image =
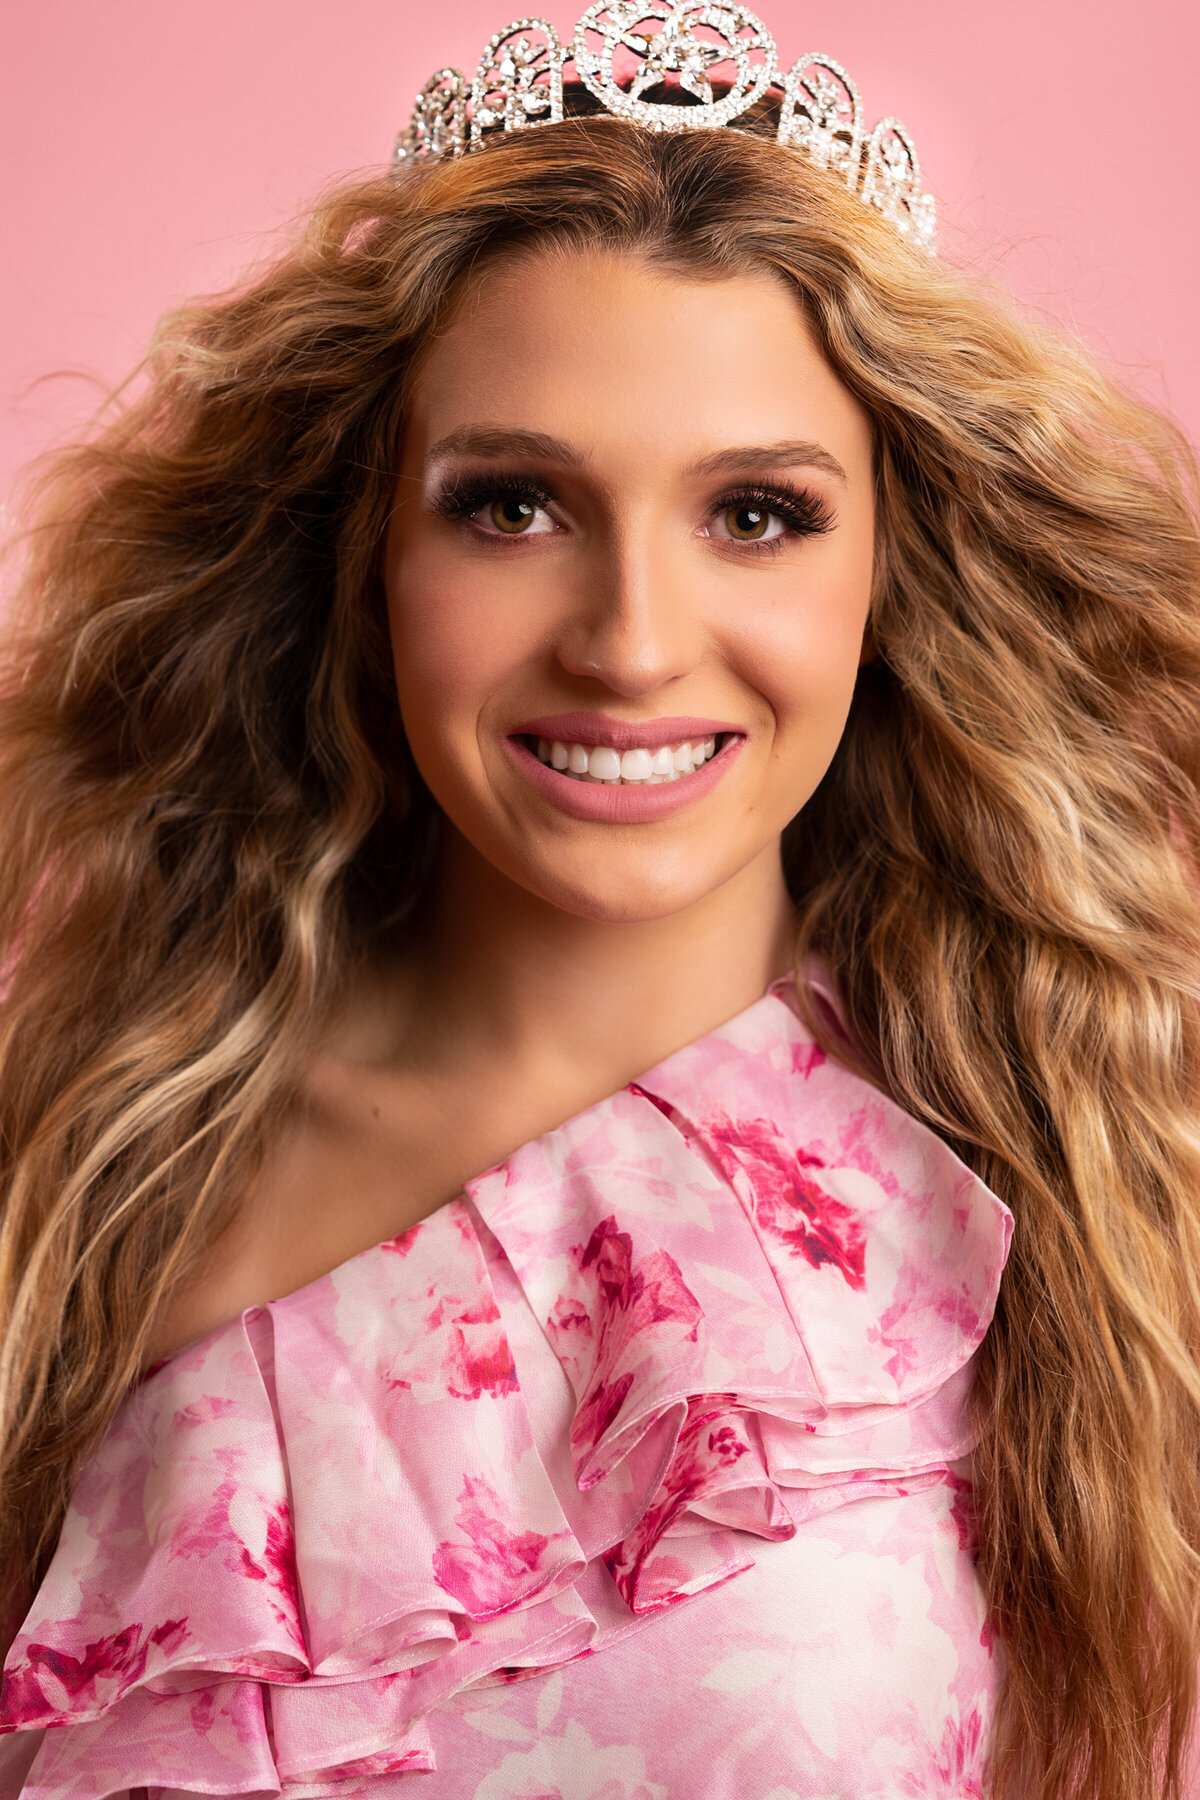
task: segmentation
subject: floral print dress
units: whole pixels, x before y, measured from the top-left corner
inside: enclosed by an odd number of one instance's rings
[[[721,1028],[481,1176],[418,1226],[175,1354],[140,1381],[78,1483],[54,1560],[5,1665],[0,1715],[0,1795],[39,1800],[181,1800],[198,1795],[273,1800],[859,1800],[983,1794],[990,1711],[998,1678],[972,1555],[967,1394],[973,1355],[991,1318],[1010,1231],[1008,1211],[939,1140],[862,1080],[826,1059],[797,1020],[788,981]]]

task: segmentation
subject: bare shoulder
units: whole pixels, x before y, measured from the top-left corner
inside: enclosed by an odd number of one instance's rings
[[[240,1202],[236,1222],[167,1307],[153,1335],[150,1360],[158,1360],[237,1317],[246,1309],[297,1291],[360,1252],[404,1230],[452,1197],[471,1170],[458,1171],[436,1148],[447,1136],[437,1095],[393,1070],[374,1068],[326,1052],[316,1059]]]
[[[494,1050],[465,1057],[461,1043],[444,1044],[425,1014],[416,1030],[398,1031],[404,996],[382,981],[346,1008],[305,1071],[295,1099],[268,1146],[262,1164],[241,1198],[235,1223],[154,1323],[148,1360],[154,1362],[237,1318],[245,1310],[295,1292],[356,1255],[408,1229],[460,1193],[465,1182],[600,1097],[583,1074],[560,1064],[518,1066]]]

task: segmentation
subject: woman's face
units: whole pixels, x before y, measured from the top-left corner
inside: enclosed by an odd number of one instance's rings
[[[519,259],[489,271],[426,352],[415,380],[386,551],[386,590],[402,721],[416,762],[434,797],[461,835],[510,880],[576,916],[627,921],[677,914],[777,848],[780,831],[810,796],[830,763],[844,726],[862,650],[873,575],[873,478],[869,419],[823,359],[788,288],[767,273],[699,281],[612,253],[560,253]]]

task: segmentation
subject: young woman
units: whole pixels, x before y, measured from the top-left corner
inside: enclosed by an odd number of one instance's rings
[[[12,1795],[741,1800],[983,1795],[1134,1800],[1189,1792],[1200,1538],[1198,575],[1192,465],[1174,429],[1102,380],[1080,352],[972,293],[810,143],[778,141],[771,93],[716,130],[658,130],[567,88],[566,114],[336,193],[288,256],[242,292],[185,314],[161,340],[143,398],[58,467],[39,528],[0,713],[0,921],[7,960],[0,1044],[3,1565],[12,1626],[2,1697],[4,1792]],[[672,38],[683,86],[644,105],[714,104]]]

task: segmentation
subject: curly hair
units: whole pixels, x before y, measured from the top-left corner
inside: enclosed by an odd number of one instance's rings
[[[8,1599],[17,1608],[51,1553],[73,1477],[145,1361],[151,1321],[226,1230],[348,973],[421,891],[434,813],[399,732],[378,566],[413,360],[449,309],[496,259],[553,246],[605,246],[702,279],[766,268],[790,285],[832,368],[873,418],[880,522],[874,641],[833,766],[787,834],[800,959],[816,954],[835,971],[856,1050],[814,1015],[815,1032],[954,1144],[1015,1212],[1015,1244],[975,1382],[980,1570],[1007,1673],[992,1761],[995,1793],[1061,1800],[1137,1800],[1182,1792],[1200,1641],[1200,1137],[1197,1130],[1200,807],[1200,562],[1193,462],[1178,430],[1101,377],[1083,353],[913,249],[833,178],[754,129],[656,135],[611,118],[574,117],[404,177],[347,185],[321,203],[287,254],[233,294],[180,312],[160,332],[141,397],[47,476],[0,695],[0,950],[8,974],[0,1009],[0,1554]]]

